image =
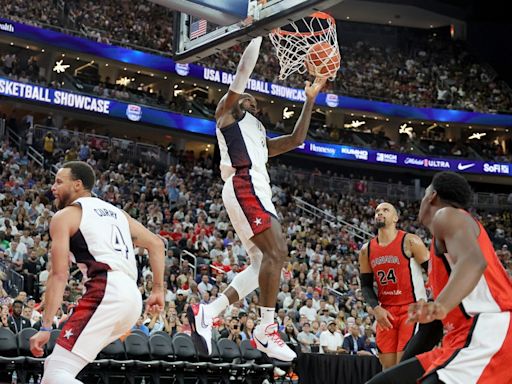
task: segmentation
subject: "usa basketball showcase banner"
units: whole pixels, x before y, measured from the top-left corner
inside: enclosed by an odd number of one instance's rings
[[[210,120],[202,119],[155,108],[106,99],[67,91],[61,89],[57,90],[33,84],[27,84],[0,77],[0,96],[10,97],[54,106],[92,113],[100,116],[116,118],[138,123],[146,124],[211,136],[215,136],[215,122]],[[512,164],[462,159],[448,159],[434,158],[341,145],[313,142],[308,141],[297,148],[296,152],[314,156],[326,157],[336,159],[427,170],[451,170],[456,172],[512,176]]]
[[[181,76],[226,85],[230,85],[235,74],[194,64],[180,64],[168,57],[160,56],[130,49],[96,42],[90,40],[15,22],[0,18],[0,34],[16,37],[46,45],[50,45],[69,51],[85,53],[123,63],[135,65]],[[333,108],[340,108],[374,113],[394,117],[428,120],[449,123],[478,124],[500,126],[512,126],[512,116],[430,108],[420,108],[355,98],[334,94],[320,93],[316,101],[317,105]],[[247,89],[251,91],[296,102],[303,102],[305,98],[304,90],[271,83],[254,79],[250,79]]]

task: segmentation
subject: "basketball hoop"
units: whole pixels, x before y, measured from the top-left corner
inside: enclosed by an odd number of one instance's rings
[[[273,29],[269,36],[276,50],[276,53],[280,63],[280,70],[279,79],[283,80],[295,72],[303,74],[308,70],[313,76],[326,77],[333,81],[339,68],[341,57],[339,51],[336,30],[336,23],[334,17],[322,12],[316,12],[309,16],[280,28]]]

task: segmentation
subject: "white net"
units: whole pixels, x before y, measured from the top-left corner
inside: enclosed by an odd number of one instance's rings
[[[333,81],[340,66],[340,56],[337,37],[335,20],[330,16],[322,12],[317,12],[310,16],[289,24],[285,27],[274,29],[269,36],[276,50],[276,54],[280,63],[280,73],[279,77],[282,81],[294,73],[304,74],[307,70],[315,76],[326,77]]]

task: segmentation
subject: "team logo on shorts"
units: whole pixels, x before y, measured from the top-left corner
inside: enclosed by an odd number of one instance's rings
[[[140,106],[131,104],[127,106],[126,113],[126,115],[130,121],[140,121],[142,116],[142,109]]]
[[[326,104],[330,107],[334,108],[338,106],[339,102],[339,96],[336,94],[327,94],[326,97]]]
[[[178,75],[182,76],[186,76],[188,75],[190,70],[189,68],[189,64],[184,64],[176,63],[175,68],[176,71]]]

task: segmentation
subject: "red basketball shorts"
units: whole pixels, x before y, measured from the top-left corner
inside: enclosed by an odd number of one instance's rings
[[[414,324],[410,324],[406,322],[408,317],[408,309],[409,305],[403,305],[401,306],[390,306],[383,308],[390,312],[394,319],[390,321],[392,325],[391,329],[386,330],[377,325],[376,344],[380,353],[395,353],[404,351],[406,345],[413,335],[414,335],[416,327]]]

